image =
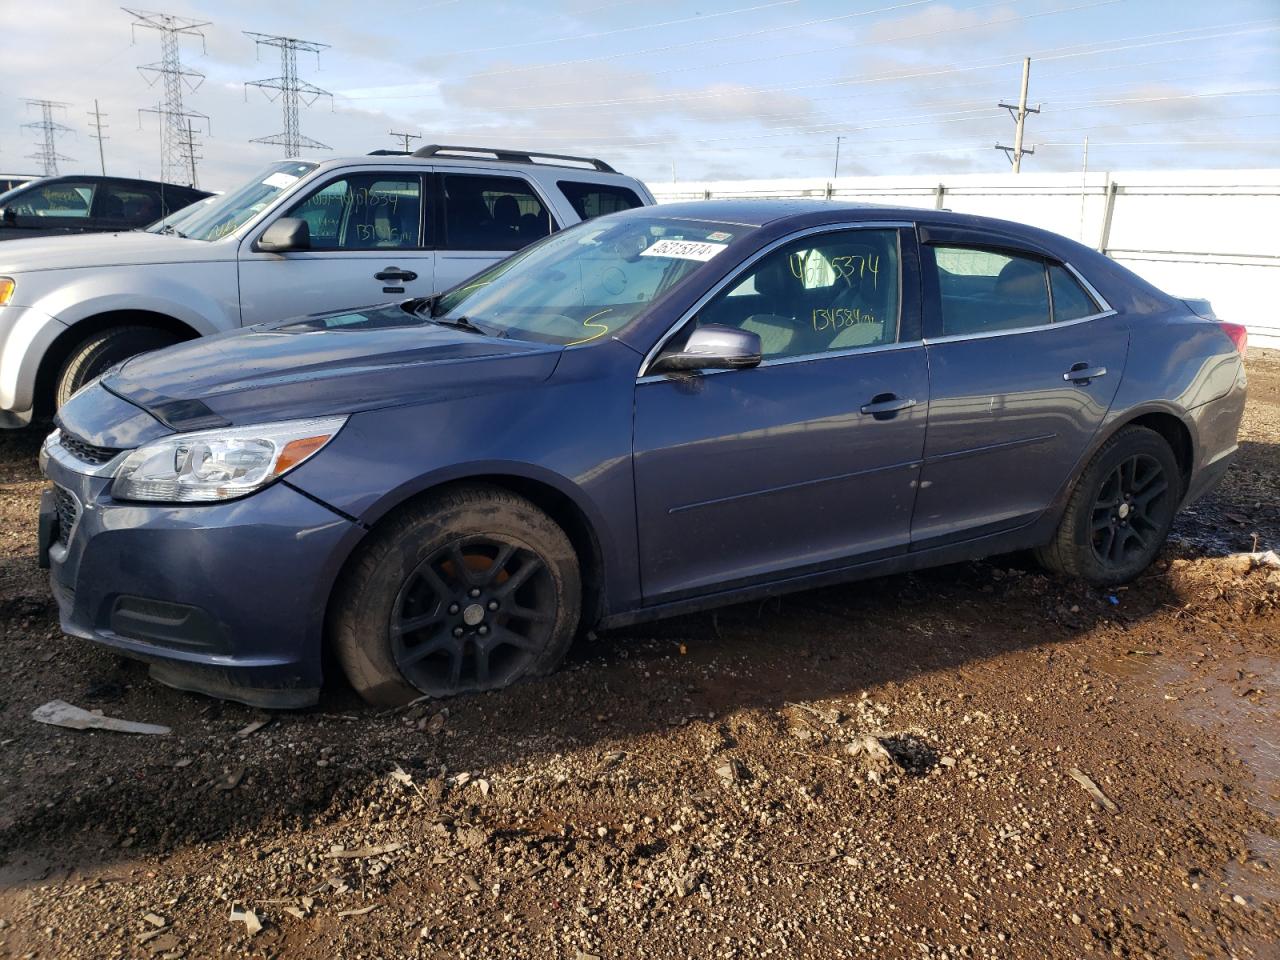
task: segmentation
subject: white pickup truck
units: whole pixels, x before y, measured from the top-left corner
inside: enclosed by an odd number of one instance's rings
[[[644,185],[595,159],[484,148],[430,146],[409,155],[376,155],[323,161],[289,160],[276,163],[234,192],[198,203],[143,231],[9,241],[0,246],[0,427],[19,427],[52,410],[88,381],[126,357],[184,340],[275,319],[425,296],[448,288],[540,237],[590,217],[655,202]]]

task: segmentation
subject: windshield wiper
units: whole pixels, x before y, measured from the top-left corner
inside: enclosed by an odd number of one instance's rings
[[[439,318],[431,318],[432,322],[441,325],[464,330],[485,336],[500,338],[507,336],[504,331],[482,327],[464,315],[449,319]]]
[[[189,239],[188,235],[178,230],[171,224],[167,224],[158,231],[164,234],[171,234],[183,239]]]

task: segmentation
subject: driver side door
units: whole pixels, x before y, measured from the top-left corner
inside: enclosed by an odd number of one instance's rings
[[[721,324],[760,335],[763,361],[752,369],[640,376],[635,388],[634,463],[642,588],[646,603],[657,603],[845,566],[905,552],[924,442],[929,383],[920,332],[919,271],[914,234],[905,224],[870,224],[812,231],[772,246],[711,292],[656,353],[675,348],[694,325]]]
[[[257,239],[278,216],[250,233],[241,243],[239,258],[241,323],[246,326],[266,321],[428,296],[435,291],[435,253],[425,188],[423,172],[417,167],[409,170],[345,172],[328,179],[278,215],[306,220],[312,241],[309,249],[276,253],[257,250]]]

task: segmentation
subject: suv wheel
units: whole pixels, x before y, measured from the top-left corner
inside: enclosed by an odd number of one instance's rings
[[[532,503],[499,487],[477,486],[447,492],[404,510],[371,537],[337,591],[333,617],[335,649],[351,683],[366,700],[380,706],[400,705],[423,694],[436,697],[502,688],[523,677],[549,673],[557,666],[572,642],[580,615],[581,589],[577,557],[564,532]]]
[[[1166,440],[1146,427],[1126,426],[1103,445],[1078,480],[1053,541],[1036,551],[1038,560],[1050,569],[1103,587],[1130,581],[1150,565],[1168,535],[1180,498],[1181,480],[1177,462]]]
[[[55,386],[55,407],[61,407],[80,388],[115,364],[136,355],[178,343],[178,338],[170,332],[142,325],[129,325],[110,328],[88,336],[73,348],[59,372]]]

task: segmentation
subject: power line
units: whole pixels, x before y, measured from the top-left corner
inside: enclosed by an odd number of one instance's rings
[[[39,107],[41,111],[41,120],[24,124],[21,127],[39,131],[41,136],[35,152],[26,156],[41,163],[46,176],[58,175],[58,161],[74,159],[56,152],[56,137],[62,133],[71,132],[71,128],[53,119],[53,110],[64,109],[70,105],[64,102],[42,99],[29,99],[25,101],[28,108]]]
[[[837,77],[771,87],[736,87],[700,92],[686,92],[586,101],[564,101],[549,103],[520,103],[483,107],[491,111],[574,108],[631,105],[647,103],[684,103],[750,94],[782,93],[808,89],[858,85],[993,69],[1016,64],[1021,61],[1005,59],[994,63],[979,63],[964,67],[951,67],[908,73],[894,73],[863,77]],[[1192,31],[1186,30],[1144,35],[1123,39],[1136,41],[1151,38],[1172,38],[1121,44],[1117,40],[1092,44],[1075,44],[1031,53],[1036,60],[1057,60],[1114,53],[1132,49],[1225,38],[1244,34],[1280,31],[1280,22],[1262,19],[1195,30],[1219,30],[1219,33],[1174,37]],[[1224,27],[1263,23],[1268,25],[1224,32]],[[844,99],[848,97],[831,97],[822,99]],[[1093,49],[1078,49],[1089,46]]]
[[[1027,104],[1031,58],[1026,56],[1023,61],[1022,75],[1019,100],[1017,106],[1001,102],[997,106],[1009,110],[1015,122],[1015,141],[1012,148],[996,144],[995,149],[1006,152],[1011,162],[1014,174],[1020,173],[1021,159],[1024,154],[1034,154],[1034,148],[1024,148],[1025,121],[1029,113],[1040,113],[1040,107],[1028,108]]]
[[[326,44],[287,37],[245,31],[245,35],[254,40],[257,47],[266,46],[279,48],[281,61],[281,76],[263,80],[247,82],[244,87],[254,87],[261,88],[270,100],[281,100],[285,129],[282,133],[255,139],[250,142],[285,146],[285,157],[298,157],[303,149],[331,149],[328,145],[301,134],[299,119],[300,104],[310,106],[323,96],[333,97],[329,92],[298,77],[296,60],[298,50],[315,53],[318,67],[320,51],[330,47]]]
[[[98,141],[98,146],[100,157],[100,165],[101,173],[105,176],[104,140],[109,138],[101,132],[110,125],[102,124],[102,114],[99,107],[99,102],[95,97],[94,104],[94,110],[89,114],[93,119],[92,124],[96,132],[89,135]]]
[[[682,25],[697,21],[705,21],[710,19],[747,13],[783,6],[792,6],[800,0],[773,0],[769,2],[748,7],[693,16],[590,33],[579,33],[563,36],[525,41],[509,44],[456,51],[449,51],[454,55],[467,55],[586,39],[596,39],[601,37],[664,27]]]
[[[934,0],[908,0],[903,2],[868,10],[783,24],[734,34],[699,39],[629,51],[617,52],[556,62],[542,63],[469,73],[440,78],[442,80],[468,80],[496,76],[505,76],[539,70],[561,69],[599,62],[663,53],[711,44],[720,44],[849,19],[887,13],[934,2]],[[643,74],[646,78],[688,69],[705,69],[744,62],[730,61],[723,63],[702,63],[689,67]],[[392,96],[370,95],[357,97],[340,96],[345,100],[380,99],[415,99],[423,95]],[[1021,2],[1021,0],[998,0],[998,3],[990,3],[964,10]],[[579,83],[579,79],[568,79],[562,82],[568,84]],[[779,54],[772,59],[800,54]],[[397,85],[393,90],[412,85]],[[745,62],[759,62],[755,59]]]
[[[211,22],[182,17],[121,7],[135,19],[131,25],[134,35],[139,28],[158,31],[161,36],[161,60],[137,68],[151,87],[161,83],[163,96],[155,108],[140,108],[139,113],[155,113],[161,120],[161,180],[172,183],[189,173],[194,182],[194,121],[209,121],[208,115],[184,109],[184,88],[192,94],[200,87],[206,77],[202,72],[183,68],[180,56],[180,41],[182,37],[198,37],[205,53],[203,27],[209,26]]]

